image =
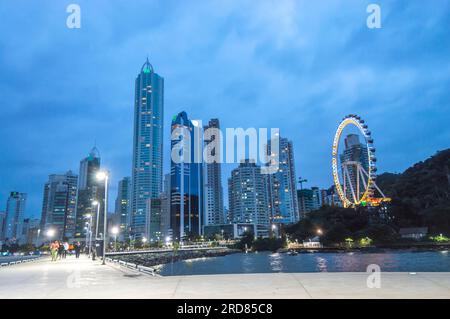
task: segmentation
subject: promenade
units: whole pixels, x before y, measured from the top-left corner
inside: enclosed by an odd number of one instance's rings
[[[450,273],[381,273],[381,288],[368,288],[366,282],[368,273],[287,273],[187,276],[162,277],[146,275],[111,264],[101,265],[101,261],[92,261],[83,256],[78,260],[71,256],[53,263],[47,257],[37,261],[0,268],[0,299],[19,298],[127,298],[135,299],[144,298],[183,298],[187,299],[202,298],[322,298],[450,298]]]

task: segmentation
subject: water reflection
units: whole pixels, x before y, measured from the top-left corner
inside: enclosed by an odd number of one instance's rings
[[[327,260],[324,258],[319,256],[317,257],[316,258],[317,268],[319,272],[327,272]]]
[[[269,261],[272,272],[281,272],[283,268],[283,262],[282,257],[280,253],[274,253],[270,255],[269,256]]]
[[[246,254],[248,253],[244,254],[243,255],[242,262],[243,272],[246,273],[251,273],[254,271],[255,267],[255,263],[253,259],[253,255],[251,254]]]
[[[205,258],[176,262],[162,266],[159,272],[163,275],[189,275],[212,274],[253,273],[284,272],[365,272],[369,264],[378,264],[382,271],[419,272],[431,272],[435,271],[446,272],[450,271],[450,255],[446,249],[441,251],[424,251],[419,252],[405,251],[366,252],[338,253],[301,253],[297,255],[289,255],[285,253],[267,253],[269,252],[233,254],[221,257]]]

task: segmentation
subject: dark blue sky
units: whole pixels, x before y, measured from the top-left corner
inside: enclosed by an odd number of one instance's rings
[[[309,178],[308,186],[328,187],[332,183],[330,162],[332,137],[341,118],[348,113],[357,113],[367,121],[375,139],[380,171],[401,172],[412,164],[450,146],[450,1],[441,0],[375,1],[352,0],[292,1],[178,1],[42,1],[0,0],[0,150],[0,210],[5,209],[8,192],[14,190],[29,193],[27,215],[40,216],[43,185],[50,173],[61,173],[70,169],[78,173],[79,160],[86,155],[96,140],[104,165],[112,171],[112,200],[116,195],[116,184],[119,178],[131,174],[132,125],[134,80],[148,53],[156,72],[165,78],[165,104],[166,142],[165,171],[168,171],[168,132],[171,115],[185,109],[191,118],[206,120],[218,116],[223,127],[279,127],[282,134],[294,141],[297,174]],[[381,4],[383,28],[373,31],[366,27],[366,6],[371,2]],[[71,3],[80,3],[82,27],[77,30],[66,28],[66,6]],[[226,177],[233,165],[228,165],[224,173]]]

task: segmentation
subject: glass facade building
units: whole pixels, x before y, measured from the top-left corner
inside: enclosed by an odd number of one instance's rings
[[[27,194],[18,192],[11,192],[9,198],[7,199],[6,214],[4,224],[4,230],[3,239],[16,242],[21,238],[23,230],[23,226]]]
[[[164,103],[164,79],[157,74],[147,59],[136,79],[135,84],[134,119],[132,178],[131,217],[131,232],[134,237],[138,239],[149,235],[148,223],[147,219],[150,200],[158,198],[162,190],[163,156],[163,135]]]
[[[72,171],[69,171],[65,174],[53,174],[49,176],[48,182],[44,184],[41,224],[42,234],[44,235],[48,229],[53,229],[55,232],[55,239],[63,240],[65,237],[69,239],[75,237],[76,223],[76,208],[77,190],[78,176],[72,173]]]
[[[97,174],[100,169],[100,157],[98,149],[95,147],[90,151],[89,155],[80,162],[80,167],[78,185],[77,205],[76,214],[76,226],[75,237],[82,239],[86,237],[86,233],[85,224],[87,220],[87,216],[92,215],[93,225],[98,226],[98,229],[94,230],[94,234],[98,235],[103,232],[103,220],[104,218],[102,213],[104,210],[104,197],[105,193],[103,181],[98,181],[96,177]],[[100,212],[97,224],[97,207],[93,204],[94,200],[100,203]]]
[[[118,236],[119,240],[123,240],[128,237],[129,231],[130,220],[131,202],[131,177],[124,177],[118,184],[118,190],[117,197],[115,203],[115,211],[116,219],[119,229],[119,234]]]
[[[182,240],[187,237],[193,237],[201,235],[204,215],[203,176],[202,153],[203,146],[202,135],[202,128],[197,121],[191,121],[185,112],[182,112],[173,117],[171,129],[172,135],[171,145],[172,155],[177,152],[173,149],[182,145],[182,149],[179,153],[181,160],[176,163],[171,157],[170,203],[172,239],[176,241]]]
[[[253,160],[246,159],[240,163],[238,167],[231,172],[231,176],[228,181],[229,197],[229,210],[233,223],[247,223],[254,224],[256,232],[254,236],[261,237],[269,237],[270,209],[268,199],[267,174],[261,174],[261,167],[255,164]]]
[[[279,150],[272,149],[270,141],[268,145],[268,154],[278,154],[279,162],[279,168],[274,174],[268,174],[269,185],[269,201],[272,223],[279,224],[277,223],[285,224],[294,223],[299,220],[299,208],[296,190],[296,179],[294,157],[293,147],[292,142],[285,138],[279,138]]]
[[[204,176],[205,188],[204,192],[205,196],[205,225],[216,225],[223,224],[225,219],[224,216],[223,193],[221,170],[221,151],[220,147],[221,143],[220,124],[218,119],[211,119],[208,124],[209,125],[204,126],[204,137],[205,149],[209,145],[218,147],[213,147],[209,153],[213,158],[219,159],[218,162],[204,163]]]

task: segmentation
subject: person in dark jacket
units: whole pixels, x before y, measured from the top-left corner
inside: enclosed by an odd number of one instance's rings
[[[81,246],[80,242],[76,242],[74,245],[75,254],[76,258],[79,258],[81,250]]]
[[[64,252],[64,246],[62,242],[59,242],[58,253],[58,255],[59,259],[63,258]]]

